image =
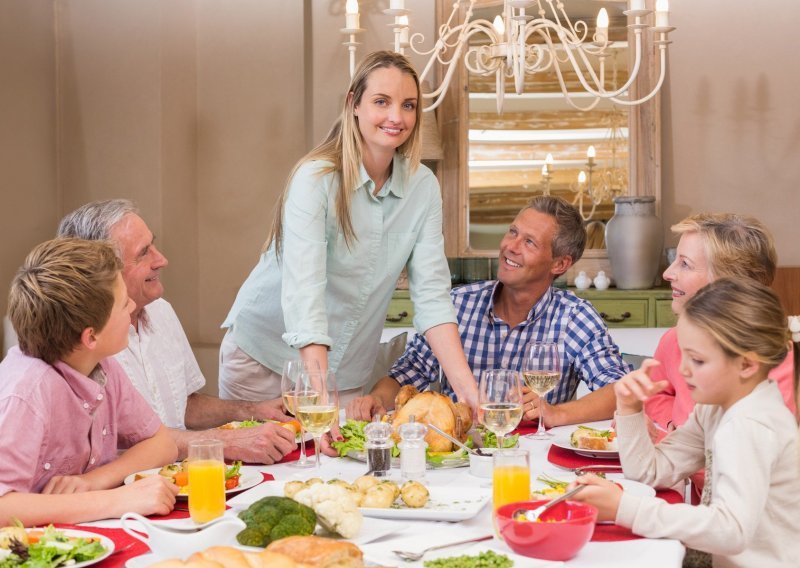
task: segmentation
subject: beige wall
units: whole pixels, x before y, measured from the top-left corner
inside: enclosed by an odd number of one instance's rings
[[[53,23],[53,5],[49,2],[0,2],[0,236],[0,313],[6,314],[8,284],[27,253],[34,245],[53,233],[58,216],[58,195],[56,190],[55,91],[55,77]]]
[[[776,238],[781,265],[800,265],[798,214],[800,210],[800,106],[797,101],[800,90],[800,75],[795,55],[800,48],[797,25],[800,20],[800,4],[795,0],[772,0],[766,13],[764,3],[705,0],[701,2],[673,2],[672,22],[679,28],[671,35],[669,82],[663,92],[663,156],[662,213],[666,227],[694,211],[724,210],[755,215],[771,228]]]

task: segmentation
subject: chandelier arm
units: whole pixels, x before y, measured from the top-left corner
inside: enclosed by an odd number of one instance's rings
[[[664,81],[666,72],[666,45],[659,45],[660,53],[660,73],[659,78],[654,88],[645,96],[634,101],[619,99],[615,97],[610,99],[615,103],[628,106],[633,106],[646,102],[655,96],[659,91]]]

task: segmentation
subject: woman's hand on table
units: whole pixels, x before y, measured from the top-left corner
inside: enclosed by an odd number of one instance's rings
[[[320,451],[325,455],[332,457],[339,457],[338,451],[332,447],[332,441],[343,441],[343,436],[341,435],[338,423],[334,423],[332,426],[330,431],[322,435],[320,442]]]
[[[598,521],[608,521],[615,522],[617,513],[622,496],[622,487],[612,481],[600,477],[591,473],[587,473],[577,477],[576,481],[570,484],[569,490],[577,485],[583,485],[586,487],[581,491],[572,497],[575,500],[585,502],[593,505],[598,508]]]
[[[627,374],[614,384],[614,390],[616,397],[618,413],[624,415],[635,414],[642,411],[644,401],[665,389],[669,384],[667,380],[652,381],[649,375],[653,368],[659,366],[660,362],[654,359],[645,359],[640,368]]]

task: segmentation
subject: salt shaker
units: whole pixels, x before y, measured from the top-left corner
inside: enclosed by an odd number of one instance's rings
[[[598,273],[593,282],[597,290],[604,290],[608,288],[610,284],[610,280],[606,275],[604,271],[600,270]]]
[[[578,275],[574,281],[575,287],[581,290],[587,289],[592,285],[592,281],[587,275],[585,271],[580,271]]]
[[[365,446],[367,453],[367,457],[369,472],[376,477],[387,477],[391,468],[391,448],[393,443],[390,439],[392,429],[390,424],[378,421],[374,421],[366,425],[365,430],[366,441]]]
[[[415,416],[411,416],[409,422],[402,424],[399,428],[399,433],[401,440],[399,444],[400,454],[401,476],[403,480],[419,480],[424,477],[426,469],[426,452],[427,444],[424,439],[427,433],[427,428],[424,424],[415,422]]]

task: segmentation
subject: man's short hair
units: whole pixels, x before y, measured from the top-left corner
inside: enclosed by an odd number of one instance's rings
[[[556,220],[557,226],[556,233],[552,241],[552,257],[570,256],[573,264],[581,258],[585,248],[587,236],[581,215],[577,209],[562,198],[551,196],[540,195],[531,198],[523,210],[529,208],[551,216]]]
[[[122,264],[112,247],[106,242],[67,238],[57,238],[38,245],[29,254],[12,281],[9,297],[9,316],[18,337],[19,346],[23,353],[51,364],[72,352],[79,343],[83,331],[90,326],[99,332],[108,321],[114,304],[114,286]]]
[[[90,202],[67,214],[60,222],[57,233],[57,237],[69,237],[90,240],[110,240],[110,234],[112,227],[129,214],[139,214],[139,210],[132,201],[125,199],[112,199]]]

